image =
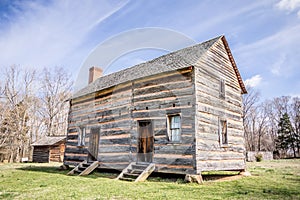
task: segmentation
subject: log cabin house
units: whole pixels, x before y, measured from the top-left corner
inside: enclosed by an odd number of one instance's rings
[[[98,168],[116,169],[122,171],[134,163],[153,163],[152,171],[168,173],[201,175],[203,171],[220,170],[232,170],[241,171],[245,170],[245,157],[244,132],[242,118],[242,94],[247,92],[227,42],[223,35],[200,44],[179,50],[138,65],[101,77],[93,81],[95,73],[101,74],[101,69],[90,68],[90,84],[73,95],[70,101],[70,107],[67,138],[64,164],[75,166],[82,162],[91,161],[97,161],[99,164]]]
[[[64,136],[51,136],[53,137],[46,136],[48,137],[44,137],[32,144],[33,148],[33,154],[32,161],[35,162],[41,163],[56,162],[63,162],[64,157],[65,147],[66,137]]]

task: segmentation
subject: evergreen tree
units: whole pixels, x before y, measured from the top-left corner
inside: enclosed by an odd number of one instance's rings
[[[276,145],[277,149],[281,149],[287,152],[291,147],[294,153],[294,157],[296,157],[296,150],[295,146],[296,140],[297,139],[295,134],[294,134],[292,126],[290,120],[289,115],[286,113],[284,113],[282,117],[280,119],[278,126],[278,137],[276,141]]]

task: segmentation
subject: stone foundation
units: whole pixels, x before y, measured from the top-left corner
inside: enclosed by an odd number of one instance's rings
[[[186,182],[192,183],[196,182],[194,183],[202,184],[203,182],[202,176],[198,174],[186,174],[185,179]]]

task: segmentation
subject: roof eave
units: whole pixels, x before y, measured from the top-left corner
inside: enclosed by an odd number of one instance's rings
[[[242,94],[247,94],[247,91],[241,76],[236,64],[235,60],[234,59],[225,36],[223,36],[221,37],[223,44],[224,42],[225,48],[226,50],[230,60],[232,64],[237,77],[239,83],[242,91]]]

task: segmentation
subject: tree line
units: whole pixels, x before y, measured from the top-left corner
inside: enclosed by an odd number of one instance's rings
[[[17,66],[11,66],[3,69],[0,73],[0,161],[7,160],[10,162],[19,162],[22,157],[30,157],[32,143],[45,136],[54,136],[66,134],[68,118],[69,106],[68,100],[71,96],[73,82],[70,75],[62,68],[57,67],[51,68],[45,68],[41,70],[21,68]],[[277,97],[270,100],[260,101],[260,94],[252,88],[248,88],[248,94],[243,96],[243,119],[246,151],[270,151],[275,152],[278,156],[285,157],[291,156],[295,157],[300,155],[300,98],[287,96]]]
[[[44,136],[54,136],[66,134],[68,109],[69,104],[67,100],[71,97],[72,87],[72,81],[69,74],[62,68],[57,67],[51,68],[45,68],[41,70],[21,68],[17,66],[11,66],[3,69],[0,73],[0,157],[0,161],[7,160],[10,162],[19,162],[22,157],[29,157],[31,150],[31,144]]]
[[[300,97],[283,96],[274,98],[270,100],[260,101],[260,93],[252,88],[248,88],[248,94],[243,96],[243,119],[245,138],[246,151],[270,151],[274,152],[274,156],[281,157],[296,157],[300,155]]]

